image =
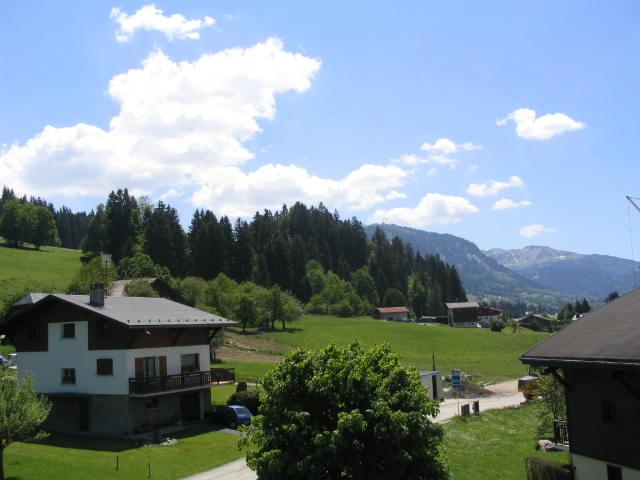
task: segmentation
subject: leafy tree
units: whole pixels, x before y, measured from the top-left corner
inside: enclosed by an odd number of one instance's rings
[[[293,296],[285,292],[282,295],[283,302],[282,303],[282,314],[280,320],[282,325],[282,329],[285,330],[288,323],[294,322],[298,320],[302,317],[303,312],[303,308],[300,302]]]
[[[184,298],[194,305],[204,303],[205,299],[205,294],[207,287],[207,283],[204,279],[197,277],[186,277],[178,282],[178,289]]]
[[[38,251],[42,245],[49,244],[53,244],[57,235],[55,222],[52,213],[46,208],[42,206],[32,206],[29,210],[29,218],[28,222],[29,226],[29,232],[28,239],[35,247]]]
[[[0,480],[4,480],[4,451],[11,443],[29,440],[38,436],[39,426],[46,420],[51,408],[50,402],[43,396],[37,395],[34,391],[31,379],[27,377],[24,381],[19,381],[14,377],[0,378]]]
[[[283,316],[284,314],[283,310],[283,306],[282,293],[280,288],[275,284],[270,291],[269,305],[270,313],[270,328],[273,330],[277,321],[282,321]]]
[[[408,297],[408,302],[416,317],[419,318],[427,311],[428,297],[428,290],[421,281],[419,275],[414,273],[409,279],[409,283],[408,288],[409,292]]]
[[[607,303],[619,297],[619,293],[616,291],[612,291],[614,292],[610,292],[605,300],[605,303]]]
[[[154,264],[153,260],[146,254],[138,252],[132,256],[123,258],[118,265],[117,269],[119,277],[123,279],[147,278],[151,277],[156,278],[168,278],[170,274],[169,270],[165,267]]]
[[[378,305],[379,301],[374,280],[370,274],[368,267],[364,266],[355,271],[351,275],[350,282],[358,296],[363,300],[367,302],[370,307],[374,307]]]
[[[551,374],[542,375],[536,380],[534,394],[535,402],[538,408],[538,420],[539,418],[538,432],[539,436],[545,438],[553,438],[553,420],[566,419],[566,413],[565,393],[561,384]]]
[[[244,334],[247,326],[255,325],[257,315],[256,312],[256,308],[254,300],[248,294],[241,294],[234,311],[236,320],[242,324],[242,333]]]
[[[143,280],[139,279],[135,279],[125,285],[124,290],[125,295],[129,297],[159,297],[159,296],[155,289],[151,285],[148,281]]]
[[[402,306],[406,306],[407,302],[406,298],[403,293],[399,290],[394,288],[390,288],[385,292],[383,300],[382,305],[386,307]]]
[[[107,292],[110,291],[114,280],[117,278],[116,271],[111,262],[106,270],[103,266],[101,257],[95,257],[88,263],[82,266],[78,272],[73,278],[70,284],[67,288],[67,293],[74,294],[85,294],[89,293],[91,285],[100,283],[105,285]]]
[[[0,218],[0,235],[4,237],[7,242],[16,247],[23,243],[23,218],[20,204],[17,200],[13,199],[5,202],[3,208],[3,212]]]
[[[217,359],[216,351],[224,345],[224,329],[219,329],[214,335],[211,339],[209,347],[210,347],[210,351],[211,363],[216,363]]]
[[[342,348],[332,345],[319,351],[295,350],[263,377],[260,412],[245,431],[241,444],[247,448],[247,463],[262,480],[280,479],[305,480],[349,478],[374,480],[415,479],[436,480],[449,478],[443,454],[443,428],[428,418],[436,416],[439,410],[438,403],[429,399],[427,390],[422,386],[415,371],[400,366],[399,359],[387,346],[377,346],[365,352],[358,343]]]

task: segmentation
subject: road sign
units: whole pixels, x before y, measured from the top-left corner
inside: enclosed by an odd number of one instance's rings
[[[457,389],[461,388],[461,375],[459,370],[452,370],[451,374],[452,386]]]

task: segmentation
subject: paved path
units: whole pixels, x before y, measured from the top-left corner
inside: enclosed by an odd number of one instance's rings
[[[471,403],[475,400],[480,400],[480,411],[518,406],[525,400],[523,395],[517,391],[517,381],[509,381],[485,387],[494,392],[494,396],[475,399],[460,399],[460,405],[467,403]],[[189,477],[183,480],[257,480],[256,474],[247,467],[244,459],[240,459],[217,468]],[[440,404],[440,413],[436,419],[437,423],[447,422],[457,415],[457,407],[458,403],[456,399],[448,399]]]

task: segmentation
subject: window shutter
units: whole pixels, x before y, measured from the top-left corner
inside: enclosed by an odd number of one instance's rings
[[[167,374],[167,357],[165,356],[160,356],[159,359],[159,368],[160,376],[166,376]]]
[[[144,377],[144,359],[142,358],[135,358],[135,376],[138,377]]]

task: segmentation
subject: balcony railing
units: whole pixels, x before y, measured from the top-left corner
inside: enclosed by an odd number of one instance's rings
[[[568,429],[566,420],[553,420],[554,440],[556,444],[565,445],[569,446],[569,440]]]
[[[220,383],[235,382],[235,369],[231,368],[213,368],[208,371],[199,371],[180,374],[149,377],[138,377],[129,379],[129,386],[130,394],[141,395],[174,391],[209,385],[213,383]]]
[[[129,378],[129,386],[130,394],[142,395],[172,391],[177,391],[201,386],[210,385],[212,382],[212,373],[209,371],[198,371],[180,374],[149,377]]]

